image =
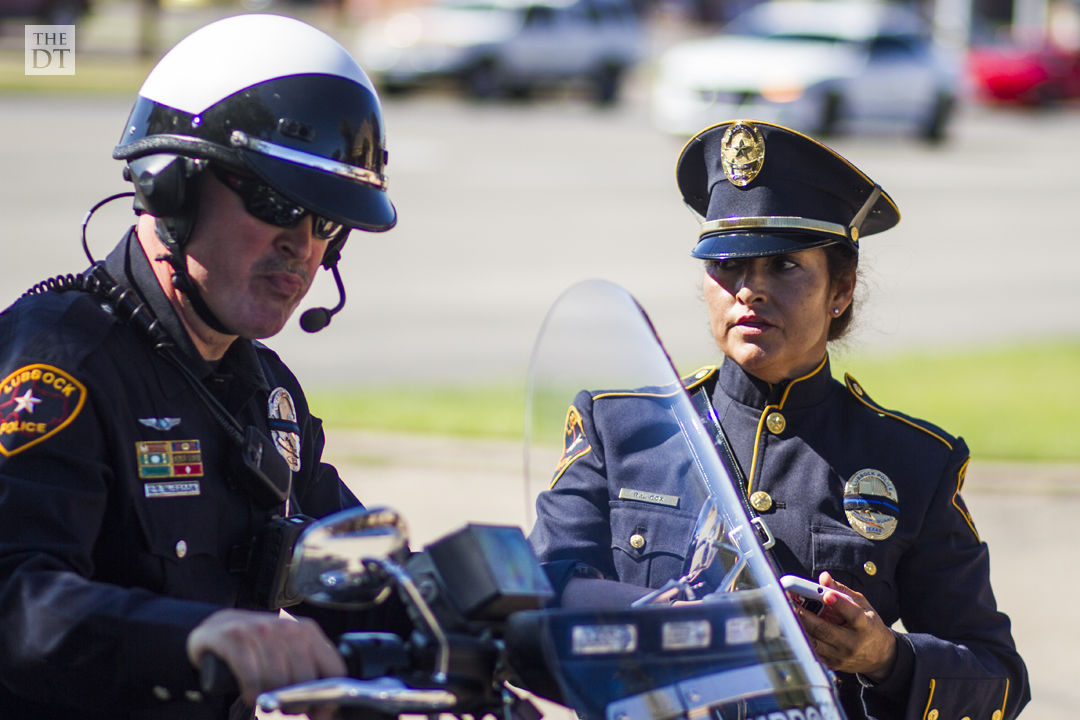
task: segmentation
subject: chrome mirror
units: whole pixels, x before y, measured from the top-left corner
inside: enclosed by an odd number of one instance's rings
[[[390,593],[389,577],[383,566],[384,561],[402,561],[408,553],[407,531],[404,521],[395,510],[387,508],[353,508],[336,513],[313,523],[303,531],[295,546],[290,577],[293,590],[316,605],[357,608],[382,602]]]

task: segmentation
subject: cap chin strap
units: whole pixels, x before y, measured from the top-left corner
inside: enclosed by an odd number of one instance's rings
[[[187,297],[198,317],[209,327],[215,331],[227,335],[237,335],[237,333],[227,327],[214,313],[203,299],[200,291],[188,272],[185,253],[182,248],[190,233],[194,221],[187,218],[157,218],[155,225],[158,236],[169,252],[156,258],[168,262],[173,269],[172,280],[174,286]]]

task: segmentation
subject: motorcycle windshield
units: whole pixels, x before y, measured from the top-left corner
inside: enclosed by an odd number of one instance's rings
[[[592,280],[573,286],[558,299],[546,317],[532,355],[526,409],[526,483],[530,541],[559,587],[566,577],[599,577],[638,587],[639,601],[599,609],[566,607],[536,612],[543,658],[565,701],[583,717],[629,720],[711,714],[718,718],[786,718],[792,720],[842,717],[828,673],[815,659],[767,554],[768,535],[759,521],[753,521],[714,441],[718,424],[709,402],[711,367],[677,373],[643,308],[625,290],[606,281]]]

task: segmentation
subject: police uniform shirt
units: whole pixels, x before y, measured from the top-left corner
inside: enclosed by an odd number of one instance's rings
[[[814,579],[823,571],[865,595],[887,626],[901,619],[907,632],[898,635],[898,659],[892,675],[877,686],[862,678],[839,673],[841,701],[849,718],[1013,718],[1029,697],[1026,670],[1012,640],[1009,619],[997,609],[989,580],[988,553],[960,496],[969,457],[964,442],[927,423],[879,407],[850,376],[844,384],[832,379],[827,359],[809,375],[774,387],[746,373],[733,361],[695,375],[688,387],[706,387],[748,485],[744,491],[775,537],[774,557],[783,572]],[[661,404],[622,394],[581,392],[574,400],[566,433],[583,433],[579,450],[560,464],[552,488],[537,499],[537,522],[529,538],[556,585],[563,585],[572,574],[597,576],[654,589],[681,572],[697,513],[685,503],[686,454],[675,435],[678,431]]]
[[[102,307],[102,301],[84,292],[48,292],[21,299],[0,316],[0,607],[0,718],[21,718],[224,718],[226,702],[199,702],[197,676],[185,654],[187,633],[212,612],[244,603],[242,574],[236,568],[237,554],[270,517],[235,480],[239,452],[177,369],[166,362],[133,327]],[[294,376],[271,350],[254,341],[236,340],[215,369],[200,359],[167,301],[132,231],[107,258],[108,271],[120,284],[133,287],[152,308],[196,374],[243,426],[254,425],[272,438],[292,468],[294,509],[318,517],[357,503],[332,467],[320,461],[324,440],[320,421],[310,415],[304,395]]]

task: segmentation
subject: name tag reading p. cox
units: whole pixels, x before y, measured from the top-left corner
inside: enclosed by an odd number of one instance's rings
[[[618,498],[626,500],[631,500],[675,508],[679,507],[680,498],[677,496],[651,492],[643,490],[627,488],[620,488]]]

